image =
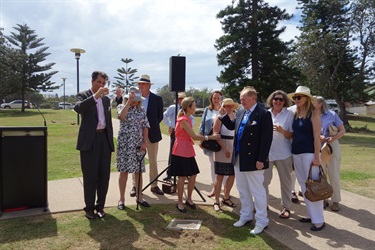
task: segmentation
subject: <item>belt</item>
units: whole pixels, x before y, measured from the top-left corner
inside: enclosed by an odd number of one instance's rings
[[[106,129],[97,129],[96,132],[98,133],[102,133],[106,132]]]
[[[231,136],[221,135],[221,139],[234,139],[234,136]]]

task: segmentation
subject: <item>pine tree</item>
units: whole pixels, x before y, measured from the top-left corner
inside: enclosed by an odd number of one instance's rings
[[[12,31],[10,36],[6,36],[6,39],[16,48],[19,55],[20,67],[14,67],[15,72],[14,73],[19,76],[20,84],[19,92],[23,101],[22,108],[23,113],[25,109],[24,105],[25,95],[30,92],[43,90],[44,91],[51,91],[60,87],[58,86],[52,86],[56,83],[50,81],[51,77],[58,72],[57,71],[45,72],[50,70],[55,63],[48,63],[44,65],[39,65],[51,54],[46,52],[49,47],[40,47],[45,45],[42,42],[45,38],[38,38],[34,30],[31,30],[26,24],[22,25],[18,24],[14,28],[18,33]]]
[[[130,67],[128,67],[128,64],[134,61],[133,60],[133,59],[126,58],[124,59],[122,58],[121,60],[124,64],[125,62],[125,67],[126,68],[122,67],[118,69],[117,70],[119,76],[118,76],[114,78],[118,80],[113,84],[115,88],[116,87],[119,86],[124,89],[126,94],[127,94],[130,87],[133,86],[134,86],[135,82],[139,77],[135,77],[135,72],[136,74],[138,70],[137,69],[133,69]]]
[[[354,51],[350,46],[351,34],[351,30],[353,27],[353,22],[350,18],[348,0],[298,0],[302,10],[302,21],[301,34],[298,39],[296,60],[306,78],[305,85],[309,86],[312,90],[313,94],[321,95],[326,98],[332,98],[336,100],[339,108],[339,114],[345,125],[349,125],[346,114],[344,102],[363,98],[363,92],[364,86],[362,81],[358,78],[358,69],[355,65],[357,58]]]
[[[217,58],[219,66],[225,66],[217,80],[224,85],[226,94],[234,98],[238,98],[238,92],[245,86],[249,85],[254,86],[259,93],[260,100],[266,99],[271,92],[278,89],[282,89],[287,92],[293,91],[300,76],[298,69],[291,66],[290,61],[290,56],[293,51],[292,44],[293,41],[284,42],[278,37],[285,31],[285,27],[278,28],[279,21],[289,20],[292,16],[277,7],[272,7],[260,0],[248,1],[240,0],[236,6],[232,5],[228,6],[217,14],[217,18],[220,18],[224,35],[216,40],[215,48],[218,50]]]

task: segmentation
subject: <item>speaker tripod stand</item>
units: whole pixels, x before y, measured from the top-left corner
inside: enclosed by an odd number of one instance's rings
[[[153,183],[156,181],[162,182],[163,184],[163,191],[166,193],[170,194],[174,192],[175,189],[176,191],[176,176],[173,177],[172,180],[162,180],[164,181],[158,180],[164,173],[169,170],[171,161],[171,157],[170,155],[168,165],[163,171],[159,173],[159,175],[152,180],[151,181],[149,184],[144,187],[142,191],[143,191]],[[176,97],[175,104],[176,102],[175,109],[175,121],[177,120],[178,102],[178,92],[176,90]],[[194,189],[198,194],[205,203],[206,201],[204,197],[203,197],[201,193],[195,185],[194,188]],[[171,151],[173,144],[170,149],[170,153],[171,155]],[[171,139],[172,141],[172,137],[171,135]],[[189,177],[186,178],[189,179]]]

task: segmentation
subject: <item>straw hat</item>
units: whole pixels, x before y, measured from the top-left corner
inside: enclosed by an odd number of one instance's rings
[[[322,147],[321,150],[321,163],[325,165],[329,163],[332,152],[332,148],[331,145],[330,145],[326,142],[325,142]]]
[[[141,75],[141,76],[138,82],[136,83],[147,83],[151,85],[153,84],[150,80],[150,76],[146,74],[145,74]]]
[[[139,101],[137,102],[144,100],[144,99],[141,94],[138,88],[137,88],[133,86],[131,88],[130,86],[129,93],[134,92],[135,94],[134,99],[133,97],[133,101]],[[124,97],[127,99],[129,99],[129,94],[126,94]]]
[[[309,88],[304,86],[298,86],[295,92],[293,93],[288,94],[288,98],[294,102],[295,102],[292,98],[293,96],[298,95],[304,95],[309,97],[311,102],[313,103],[315,102],[315,98],[312,96]]]
[[[239,107],[239,104],[234,102],[231,98],[225,98],[222,102],[222,106],[229,105],[233,105],[235,110],[236,109]]]
[[[187,95],[183,92],[179,92],[178,95],[179,100],[181,98],[185,98],[186,96]]]

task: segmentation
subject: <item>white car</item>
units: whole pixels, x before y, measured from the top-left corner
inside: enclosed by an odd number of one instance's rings
[[[70,109],[72,106],[72,104],[70,103],[65,102],[64,104],[64,102],[60,102],[58,106],[60,110],[61,109]],[[65,108],[64,107],[65,105]]]
[[[1,104],[1,108],[6,109],[18,109],[22,108],[22,100],[15,100],[9,103],[5,103]],[[25,105],[25,108],[29,108],[28,101],[24,101]]]

